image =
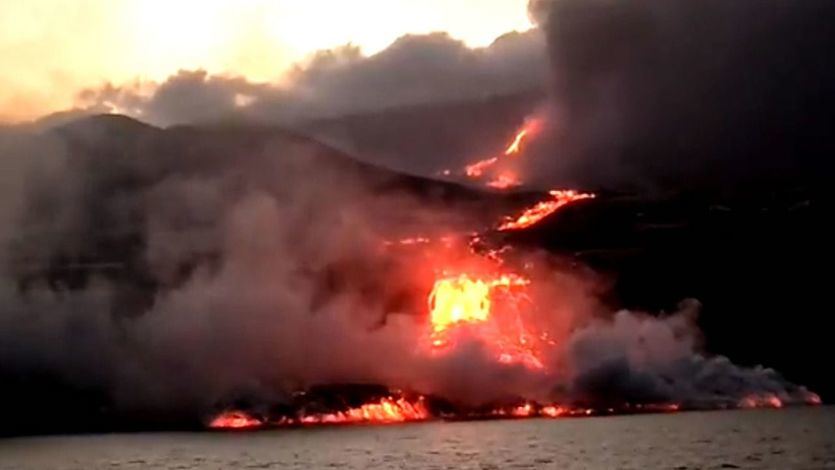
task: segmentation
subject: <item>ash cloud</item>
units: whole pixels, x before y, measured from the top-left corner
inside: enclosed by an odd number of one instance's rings
[[[547,264],[532,254],[529,260],[544,268],[537,273],[536,318],[558,341],[545,374],[498,362],[479,341],[463,341],[452,354],[439,359],[418,352],[425,331],[426,295],[434,279],[433,267],[420,253],[380,251],[384,240],[428,230],[436,236],[475,229],[495,220],[472,196],[438,198],[439,188],[416,193],[395,174],[371,169],[293,135],[261,129],[231,128],[179,128],[162,130],[120,117],[100,117],[44,133],[3,138],[3,160],[26,184],[7,188],[5,247],[0,290],[0,376],[4,378],[3,402],[15,404],[4,432],[28,432],[39,428],[72,430],[81,422],[167,424],[200,419],[235,397],[246,396],[265,406],[288,401],[294,391],[321,384],[370,383],[434,394],[461,404],[476,405],[517,398],[585,403],[674,401],[699,406],[734,406],[747,395],[771,393],[787,403],[801,403],[812,396],[766,369],[737,367],[725,359],[702,355],[693,304],[673,315],[659,318],[636,312],[609,313],[596,298],[597,281],[557,262]]]
[[[202,70],[183,70],[160,83],[111,84],[80,92],[77,110],[49,116],[38,124],[42,128],[73,115],[104,110],[126,114],[156,125],[167,126],[182,124],[230,122],[280,125],[313,137],[373,163],[419,175],[435,175],[442,169],[460,167],[475,157],[499,149],[512,130],[542,98],[548,73],[545,37],[537,28],[524,32],[510,32],[498,38],[488,47],[472,48],[442,32],[422,35],[405,35],[380,52],[366,57],[356,46],[348,45],[318,52],[276,81],[260,83],[229,75],[214,75]]]
[[[318,52],[279,83],[255,83],[239,77],[209,75],[204,71],[182,71],[159,84],[111,85],[85,91],[80,97],[81,109],[120,111],[158,125],[228,121],[269,123],[292,127],[380,165],[429,176],[496,153],[529,113],[545,114],[547,127],[528,148],[519,169],[534,187],[573,186],[615,189],[678,189],[773,183],[790,178],[799,181],[823,181],[834,175],[830,156],[835,148],[829,131],[835,122],[835,71],[827,53],[835,44],[835,34],[826,22],[835,8],[826,0],[795,2],[746,0],[738,1],[643,0],[628,3],[609,0],[533,0],[529,4],[530,15],[540,26],[524,33],[509,33],[485,48],[472,49],[443,33],[404,36],[379,53],[366,57],[353,45]]]
[[[537,29],[521,33],[513,32],[500,37],[488,47],[472,48],[442,32],[423,35],[405,35],[380,52],[367,57],[357,47],[349,45],[317,52],[305,63],[295,66],[282,81],[274,83],[256,83],[237,77],[211,75],[202,70],[182,71],[157,85],[107,86],[82,92],[79,98],[84,106],[109,106],[158,125],[213,122],[220,120],[238,119],[285,124],[320,118],[378,111],[390,108],[420,104],[470,100],[542,87],[547,71],[544,39]]]
[[[165,419],[202,417],[228,397],[247,393],[266,403],[283,402],[292,391],[323,383],[384,383],[475,404],[512,397],[591,403],[675,401],[696,407],[734,406],[751,394],[772,394],[787,404],[805,402],[811,395],[767,368],[745,368],[703,352],[693,304],[669,316],[603,310],[595,296],[597,285],[570,270],[550,272],[541,315],[558,334],[559,345],[550,363],[555,373],[544,377],[521,368],[497,365],[479,343],[465,344],[446,360],[434,361],[414,355],[430,272],[422,270],[419,257],[380,254],[380,241],[432,227],[438,235],[488,224],[466,196],[451,204],[433,187],[418,195],[407,189],[417,182],[333,162],[313,143],[259,126],[160,129],[113,117],[75,123],[43,133],[16,129],[0,132],[3,183],[0,213],[3,246],[0,297],[0,372],[4,402],[15,408],[12,422],[24,427],[31,417],[71,421],[73,408],[93,416]],[[546,34],[552,67],[550,132],[531,148],[533,164],[543,179],[600,185],[657,184],[719,174],[726,178],[804,170],[828,159],[832,71],[820,51],[831,39],[824,21],[829,3],[640,1],[627,3],[562,1],[531,4]],[[86,94],[89,102],[128,111],[160,124],[240,119],[283,123],[410,104],[478,97],[540,87],[547,82],[541,31],[506,36],[487,49],[471,50],[441,34],[407,37],[368,59],[351,47],[322,53],[293,75],[289,87],[184,71],[147,93],[137,88],[106,87]]]
[[[470,230],[484,224],[485,202],[467,190],[373,168],[293,134],[266,128],[178,128],[163,131],[116,115],[79,121],[43,134],[20,132],[2,139],[4,165],[26,184],[4,186],[4,244],[0,296],[0,376],[4,378],[3,402],[17,404],[3,432],[26,432],[31,426],[58,429],[101,419],[173,420],[202,417],[227,396],[252,393],[264,401],[282,402],[293,392],[318,384],[349,382],[418,385],[453,395],[474,390],[471,381],[459,379],[452,364],[433,365],[414,355],[423,328],[426,283],[432,280],[419,255],[386,255],[383,242],[420,231],[424,235]],[[488,372],[492,360],[476,347],[464,354],[461,362]],[[93,402],[91,410],[57,399],[77,393]],[[508,378],[507,372],[475,376],[485,384]],[[73,416],[75,409],[90,415]]]
[[[745,404],[747,400],[755,400],[775,396],[784,404],[801,404],[814,401],[816,397],[805,388],[792,384],[774,370],[760,366],[749,368],[738,366],[725,357],[706,355],[701,346],[702,340],[697,321],[700,304],[693,299],[681,303],[678,311],[668,315],[652,316],[642,312],[619,311],[606,320],[596,320],[574,332],[567,347],[567,354],[573,367],[569,384],[561,392],[581,402],[609,404],[628,403],[674,403],[691,408],[733,408]]]
[[[550,173],[544,179],[568,181],[595,186],[637,186],[684,187],[778,181],[787,177],[821,179],[832,177],[831,155],[835,144],[829,131],[835,121],[835,68],[827,55],[835,44],[835,34],[827,21],[835,12],[835,6],[827,1],[784,2],[777,0],[706,1],[664,0],[617,1],[539,0],[530,3],[531,12],[546,33],[551,62],[553,110],[551,133],[539,149],[542,170]]]
[[[829,130],[835,122],[835,70],[826,52],[835,45],[835,34],[826,22],[835,8],[826,0],[795,2],[746,0],[738,1],[641,0],[637,2],[558,0],[534,0],[528,6],[539,27],[525,33],[508,33],[487,48],[472,49],[442,33],[404,36],[383,51],[365,58],[353,45],[320,52],[290,73],[283,83],[253,83],[241,78],[210,75],[202,71],[184,71],[155,86],[108,86],[81,94],[82,104],[122,111],[159,125],[236,120],[275,123],[295,128],[384,166],[430,176],[497,152],[528,113],[545,114],[547,127],[527,149],[519,170],[528,175],[531,186],[567,185],[619,189],[699,188],[772,183],[790,178],[800,181],[821,181],[834,175],[830,156],[835,148]],[[514,104],[493,98],[508,97]]]

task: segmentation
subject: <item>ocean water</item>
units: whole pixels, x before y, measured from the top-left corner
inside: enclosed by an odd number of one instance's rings
[[[650,468],[685,469],[742,468],[805,469],[835,468],[835,407],[777,410],[702,412],[656,415],[477,422],[434,422],[421,424],[294,429],[244,433],[162,433],[16,438],[0,440],[0,469],[220,469],[321,468],[370,469],[383,468],[450,469],[645,469]]]

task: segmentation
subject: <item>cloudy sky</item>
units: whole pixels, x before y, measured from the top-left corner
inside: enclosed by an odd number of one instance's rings
[[[351,43],[367,54],[377,53],[403,34],[445,31],[470,47],[487,46],[498,36],[509,31],[530,29],[531,24],[527,11],[527,0],[360,0],[344,1],[322,0],[0,0],[0,55],[4,58],[0,72],[0,121],[17,121],[31,119],[52,111],[72,107],[79,90],[109,82],[119,85],[139,80],[160,81],[182,69],[202,69],[214,74],[235,74],[256,81],[280,81],[287,70],[316,51]]]

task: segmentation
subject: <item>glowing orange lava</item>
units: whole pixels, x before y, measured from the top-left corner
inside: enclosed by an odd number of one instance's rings
[[[540,202],[525,211],[516,218],[507,218],[498,228],[499,231],[517,230],[529,227],[537,223],[566,205],[580,200],[594,198],[595,194],[583,193],[573,190],[553,190],[548,193],[552,196],[552,199]]]
[[[476,233],[470,237],[469,252],[479,260],[476,264],[479,268],[457,269],[453,266],[442,264],[436,268],[437,276],[428,298],[429,324],[425,350],[434,355],[445,354],[454,349],[458,341],[477,341],[492,353],[497,362],[510,365],[520,364],[531,369],[544,369],[543,349],[554,344],[545,331],[539,331],[538,325],[531,325],[530,311],[536,310],[526,290],[531,280],[505,269],[504,247],[485,246],[480,235]],[[502,155],[478,161],[465,167],[464,172],[468,177],[484,181],[487,186],[498,189],[505,189],[518,186],[522,183],[515,173],[505,168],[495,168],[504,158],[521,154],[524,142],[540,130],[541,119],[528,119],[509,144]],[[595,196],[572,190],[551,190],[548,200],[542,201],[515,217],[509,217],[498,223],[498,231],[516,230],[530,227],[569,203]],[[425,244],[429,247],[437,246],[431,240],[422,237],[402,238],[397,245]],[[445,243],[446,249],[455,249],[456,243]],[[451,258],[460,259],[461,255],[457,253]]]
[[[502,190],[520,186],[521,182],[513,173],[507,172],[503,172],[495,178],[487,183],[487,186],[496,189],[502,189]]]
[[[738,403],[739,408],[783,408],[783,403],[781,399],[775,395],[770,393],[764,393],[762,394],[754,394],[747,396]]]
[[[430,319],[433,331],[437,333],[443,332],[451,326],[462,323],[469,323],[486,322],[490,316],[492,290],[499,288],[508,288],[512,286],[523,286],[528,284],[529,280],[513,275],[502,275],[495,279],[484,280],[480,279],[472,279],[468,274],[462,274],[456,277],[444,278],[436,281],[429,298]]]
[[[518,418],[524,418],[533,416],[534,411],[533,407],[529,402],[524,405],[518,406],[512,410],[511,415]]]
[[[431,414],[425,406],[423,396],[412,403],[404,398],[398,398],[386,397],[377,402],[368,403],[356,408],[352,408],[345,411],[332,413],[303,415],[298,421],[302,424],[308,425],[315,424],[347,424],[368,423],[383,424],[409,422],[426,420],[431,418]]]
[[[492,351],[497,361],[506,364],[521,364],[533,369],[543,369],[538,346],[539,338],[529,333],[523,322],[518,307],[528,298],[524,288],[531,283],[529,279],[513,274],[506,273],[491,277],[476,278],[466,274],[441,278],[436,281],[428,299],[430,328],[429,340],[430,350],[435,352],[444,351],[454,346],[456,338],[462,335],[480,342]]]
[[[566,414],[566,409],[560,406],[550,405],[544,407],[540,410],[540,414],[544,417],[555,418],[562,416]]]
[[[518,131],[512,143],[506,148],[505,153],[508,156],[520,153],[522,144],[527,136],[539,130],[541,123],[540,119],[531,119],[527,121],[522,129]]]
[[[521,180],[513,173],[504,169],[497,170],[493,167],[500,163],[500,157],[492,157],[477,161],[469,165],[464,168],[464,174],[471,179],[478,179],[487,178],[490,172],[489,180],[485,182],[486,186],[496,189],[510,189],[521,185]],[[538,119],[528,119],[520,130],[515,134],[514,138],[506,148],[501,157],[515,156],[521,153],[522,146],[526,139],[539,130],[542,122]],[[444,170],[441,174],[445,176],[449,176],[449,170]]]
[[[521,275],[508,268],[513,258],[507,257],[508,246],[491,246],[489,232],[430,237],[416,235],[382,243],[388,248],[424,253],[433,263],[428,273],[436,275],[427,299],[428,312],[425,336],[420,337],[419,352],[430,357],[448,354],[462,341],[476,341],[500,364],[523,366],[535,373],[548,373],[555,364],[544,360],[548,348],[557,344],[543,325],[528,313],[537,309],[529,293],[534,274]],[[215,417],[208,426],[213,429],[254,429],[266,426],[295,426],[345,424],[381,424],[426,421],[434,417],[425,397],[407,399],[395,392],[387,392],[393,394],[344,411],[318,412],[297,412],[268,422],[242,411],[226,411]],[[675,412],[681,410],[678,403],[625,404],[617,408],[596,409],[556,403],[518,402],[511,405],[453,416],[477,419],[488,417],[508,419],[577,417],[600,414],[658,412]],[[519,230],[533,226],[566,205],[596,196],[574,190],[551,190],[549,199],[541,201],[514,217],[507,217],[498,224],[497,231]],[[472,178],[483,178],[490,169],[488,186],[502,190],[522,184],[513,172],[498,173],[493,167],[499,160],[498,156],[466,166],[465,173]],[[757,393],[745,397],[735,404],[741,408],[781,407],[792,404],[771,393]],[[529,120],[505,151],[506,156],[520,154],[525,139],[538,130],[540,120]],[[820,397],[808,391],[805,400],[808,405],[821,405]],[[438,417],[449,417],[449,413],[440,411]]]
[[[214,429],[227,429],[231,430],[238,429],[250,429],[262,426],[264,423],[260,420],[241,411],[226,411],[215,417],[209,424],[209,428]]]
[[[489,168],[499,160],[495,157],[487,159],[478,161],[465,167],[465,173],[468,177],[473,178],[480,178],[488,168]]]

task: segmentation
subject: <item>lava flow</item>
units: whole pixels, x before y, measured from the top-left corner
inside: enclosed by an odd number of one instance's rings
[[[765,408],[781,408],[785,406],[784,400],[773,393],[754,393],[745,397],[737,403],[737,407],[742,409]],[[821,398],[816,394],[812,392],[808,392],[805,397],[806,404],[812,406],[817,406],[822,404]]]
[[[511,275],[504,275],[496,279],[487,280],[471,279],[466,273],[455,277],[441,279],[436,282],[429,298],[430,318],[434,333],[441,333],[456,324],[467,323],[486,322],[489,318],[491,303],[491,291],[498,288],[508,288],[512,286],[524,286],[530,282],[526,279]]]
[[[388,397],[375,402],[365,404],[359,407],[332,413],[310,414],[302,416],[299,420],[299,424],[347,424],[370,423],[381,424],[410,422],[428,420],[431,416],[422,397],[412,402],[404,398],[394,398]]]
[[[547,332],[532,332],[524,318],[523,311],[535,309],[525,289],[531,282],[528,278],[503,270],[502,249],[488,249],[478,255],[471,244],[470,251],[490,262],[489,274],[461,273],[450,276],[444,268],[436,280],[428,299],[431,329],[429,340],[432,352],[437,355],[453,347],[459,336],[478,341],[494,354],[497,361],[506,364],[521,364],[531,369],[544,369],[541,348],[550,343]],[[498,226],[497,231],[519,230],[532,226],[570,203],[595,197],[594,195],[573,190],[554,190],[549,193],[550,199],[538,202],[515,217],[506,217]],[[485,183],[489,188],[506,189],[520,185],[521,181],[510,171],[495,172],[493,166],[499,162],[500,157],[494,157],[467,165],[464,172],[468,177],[476,179],[484,176],[486,172],[493,171],[495,177]],[[541,118],[532,118],[527,120],[504,151],[504,158],[520,154],[523,142],[541,129]],[[472,241],[481,239],[477,235]]]
[[[413,236],[383,243],[392,249],[420,250],[429,259],[442,261],[433,267],[435,278],[426,300],[427,310],[426,320],[416,353],[430,359],[440,358],[454,353],[457,347],[465,342],[476,343],[498,364],[524,367],[527,373],[545,376],[553,372],[554,365],[546,361],[548,354],[557,344],[549,334],[548,328],[536,323],[537,305],[530,292],[534,277],[524,270],[514,270],[506,255],[512,248],[490,246],[491,237],[485,235],[491,231],[504,232],[530,228],[569,204],[596,196],[574,190],[551,190],[548,199],[540,201],[513,217],[508,216],[482,233],[443,237],[437,240],[423,236]],[[321,407],[301,404],[294,413],[277,418],[261,419],[240,411],[224,412],[213,419],[208,426],[215,429],[249,429],[267,426],[294,426],[371,423],[398,423],[442,419],[477,419],[490,418],[507,419],[576,417],[596,414],[676,412],[682,408],[679,403],[622,404],[600,409],[557,403],[524,402],[491,408],[459,409],[453,413],[430,406],[430,400],[421,396],[415,399],[389,392],[384,398],[371,398],[363,405],[328,411],[308,411]],[[484,182],[489,187],[508,188],[521,184],[515,175],[509,172],[497,173],[493,167],[501,158],[494,157],[466,166],[465,175],[480,180],[490,172],[494,179]],[[785,403],[775,394],[749,395],[731,407],[741,408],[782,407]],[[518,132],[502,158],[520,153],[523,141],[540,127],[540,120],[532,119]],[[809,392],[807,404],[820,404],[820,398]]]
[[[328,412],[301,412],[295,416],[283,416],[274,420],[268,421],[257,418],[243,411],[229,411],[221,413],[208,424],[209,428],[217,430],[248,430],[269,427],[282,427],[320,425],[359,424],[387,424],[424,421],[433,417],[426,405],[424,397],[411,400],[404,398],[385,397],[378,400],[344,410]]]
[[[571,203],[586,199],[595,198],[594,194],[580,192],[573,190],[553,190],[548,193],[552,196],[552,199],[540,202],[525,211],[516,218],[507,218],[498,228],[499,231],[517,230],[527,228],[536,224],[559,209]]]
[[[430,326],[429,343],[432,354],[441,354],[455,347],[457,339],[463,338],[478,341],[490,350],[498,362],[509,364],[521,364],[532,369],[542,369],[543,365],[538,346],[539,338],[528,331],[522,318],[521,306],[530,306],[525,289],[531,280],[514,274],[501,274],[496,277],[474,278],[467,274],[437,279],[429,296]]]
[[[518,132],[517,133],[512,143],[506,148],[505,153],[507,156],[519,153],[521,148],[521,144],[528,135],[539,128],[540,121],[536,119],[533,119],[527,123],[525,127]]]
[[[252,416],[241,411],[228,411],[222,413],[214,418],[208,425],[209,428],[214,429],[225,429],[229,430],[242,429],[251,429],[260,427],[264,424],[262,421]]]
[[[512,141],[506,148],[501,157],[493,157],[481,160],[468,165],[464,169],[464,173],[469,179],[478,180],[484,178],[490,173],[490,179],[484,183],[486,186],[496,189],[509,189],[520,186],[522,182],[515,173],[507,169],[500,171],[496,171],[494,167],[499,163],[506,158],[520,154],[525,140],[537,132],[541,127],[541,120],[538,118],[531,118],[526,121],[524,125],[515,135]],[[449,170],[442,173],[449,174]]]

